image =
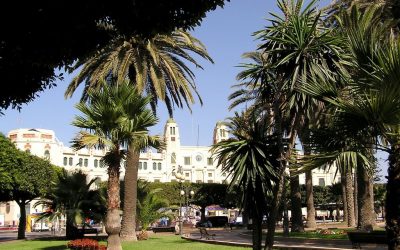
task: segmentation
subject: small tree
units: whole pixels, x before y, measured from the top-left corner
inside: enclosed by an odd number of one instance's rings
[[[4,135],[0,135],[0,169],[2,178],[0,184],[0,201],[8,201],[12,200],[16,201],[20,208],[20,214],[18,232],[18,239],[25,239],[26,221],[26,205],[34,199],[46,195],[50,189],[52,184],[56,177],[56,172],[55,167],[46,160],[22,151],[18,150]]]

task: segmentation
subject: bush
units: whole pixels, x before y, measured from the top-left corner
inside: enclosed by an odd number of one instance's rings
[[[104,245],[100,245],[97,240],[85,238],[81,239],[78,239],[70,241],[67,243],[67,247],[70,249],[79,250],[105,250],[108,248]]]

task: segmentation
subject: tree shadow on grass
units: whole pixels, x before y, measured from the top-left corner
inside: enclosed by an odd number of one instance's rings
[[[38,249],[42,250],[64,250],[68,249],[66,245],[64,244],[62,245],[57,246],[53,246],[40,248]]]

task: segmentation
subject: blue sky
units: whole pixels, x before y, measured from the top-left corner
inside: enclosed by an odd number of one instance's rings
[[[264,19],[270,17],[268,12],[277,12],[276,1],[270,0],[233,0],[226,2],[225,7],[208,13],[201,26],[194,28],[193,35],[205,44],[210,55],[216,63],[212,64],[198,58],[204,70],[194,69],[197,86],[204,102],[203,106],[196,104],[192,107],[192,113],[186,108],[182,110],[175,108],[174,117],[178,124],[180,129],[182,145],[210,145],[212,141],[212,134],[215,123],[232,115],[228,110],[229,103],[227,97],[234,90],[230,87],[237,83],[236,76],[240,69],[238,65],[244,62],[240,56],[245,52],[256,50],[257,42],[250,34],[261,29],[269,23]],[[77,113],[73,105],[78,102],[82,88],[78,89],[74,96],[70,99],[64,99],[63,95],[72,75],[65,75],[64,80],[57,82],[57,86],[40,93],[38,98],[22,108],[21,112],[14,110],[6,110],[4,116],[0,117],[0,131],[6,134],[10,130],[18,128],[41,128],[54,130],[59,140],[67,146],[78,130],[70,124]],[[164,106],[161,102],[158,109],[159,124],[151,129],[152,134],[161,134],[168,115]],[[325,6],[329,1],[321,1],[320,6]]]

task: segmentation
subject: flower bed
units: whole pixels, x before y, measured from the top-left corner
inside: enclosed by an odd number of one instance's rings
[[[108,248],[104,245],[99,244],[97,240],[85,238],[81,239],[78,239],[70,241],[67,243],[67,247],[70,249],[77,250],[105,250]]]

